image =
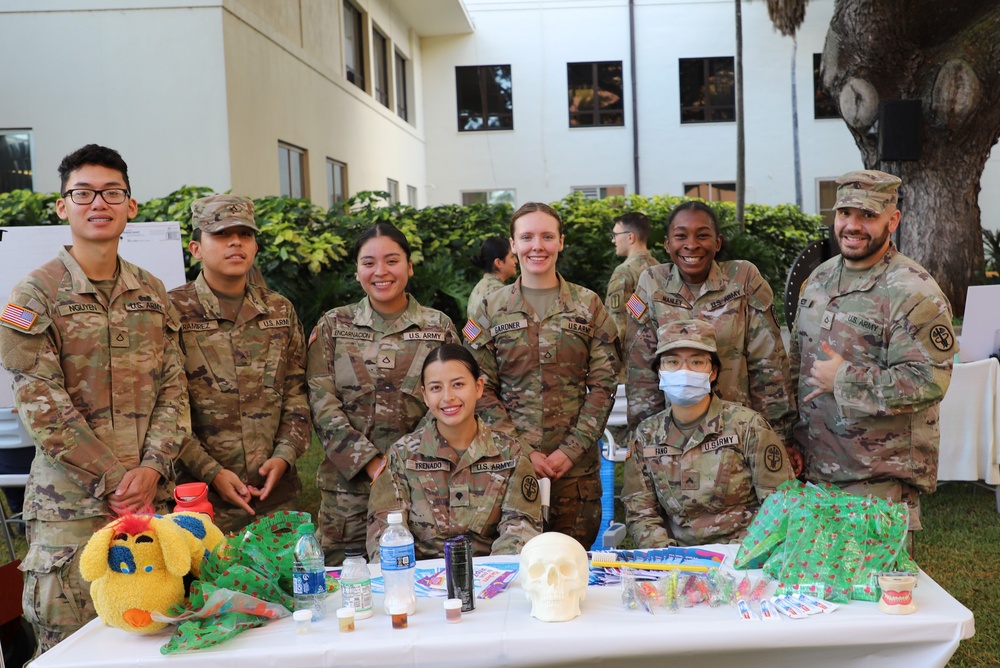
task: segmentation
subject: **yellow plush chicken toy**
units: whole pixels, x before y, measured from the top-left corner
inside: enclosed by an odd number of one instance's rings
[[[147,515],[127,515],[118,518],[94,534],[87,544],[81,556],[80,569],[82,577],[91,583],[91,594],[97,613],[107,625],[138,633],[150,633],[165,627],[167,623],[152,621],[151,612],[166,613],[172,606],[183,601],[185,596],[184,576],[189,573],[198,576],[203,557],[225,539],[206,513],[182,512],[163,516]]]

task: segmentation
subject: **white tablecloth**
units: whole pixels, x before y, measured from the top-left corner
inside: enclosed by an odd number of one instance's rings
[[[1000,393],[1000,362],[990,359],[954,365],[951,383],[940,407],[940,448],[938,480],[981,480],[991,485],[1000,485],[1000,443],[1000,409],[997,404]]]
[[[945,666],[961,640],[973,637],[974,615],[922,572],[913,597],[920,610],[909,616],[891,616],[878,612],[874,603],[851,602],[831,614],[775,623],[740,621],[733,607],[713,608],[703,605],[673,614],[664,611],[654,615],[621,609],[619,589],[589,587],[581,618],[561,623],[544,623],[530,617],[530,607],[518,582],[498,598],[482,602],[457,625],[446,624],[441,599],[420,598],[406,630],[394,630],[381,611],[381,596],[376,596],[376,615],[358,622],[355,633],[339,634],[333,612],[339,601],[338,593],[329,598],[327,618],[313,625],[310,635],[297,635],[291,618],[271,622],[212,649],[163,657],[158,653],[168,636],[144,637],[109,628],[97,619],[32,663],[30,668],[165,666],[169,668],[237,668],[345,666],[596,666],[661,667],[679,659],[686,665],[729,667],[733,665],[802,668],[857,666],[922,667]],[[733,555],[736,546],[710,546]]]

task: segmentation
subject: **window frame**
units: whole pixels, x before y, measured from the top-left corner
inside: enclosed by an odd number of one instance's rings
[[[372,34],[372,68],[373,96],[375,100],[387,108],[390,108],[390,63],[388,59],[390,44],[388,37],[377,28],[373,27]]]
[[[510,131],[514,130],[513,98],[513,83],[512,68],[510,64],[504,65],[487,65],[455,66],[456,96],[456,112],[458,132]],[[463,125],[463,93],[461,87],[463,83],[460,79],[460,72],[468,72],[475,69],[478,88],[479,106],[474,110],[481,112],[482,123],[480,127],[468,127],[469,120],[477,115],[471,113],[466,116]],[[490,94],[487,76],[495,68],[506,68],[506,80],[510,82],[510,90],[508,100],[510,107],[509,111],[492,111],[489,106]],[[509,123],[499,127],[490,127],[490,119],[496,117],[501,123],[505,120]],[[492,83],[496,84],[496,79],[494,75]]]
[[[584,61],[567,63],[568,119],[570,129],[601,127],[623,127],[625,123],[624,94],[624,76],[623,61]],[[602,77],[600,71],[600,66],[617,65],[619,86],[617,108],[605,108],[601,106],[601,94],[607,92],[601,85]],[[575,102],[574,92],[583,88],[573,88],[574,75],[571,70],[575,67],[583,70],[583,66],[590,66],[590,88],[592,104],[592,108],[574,110],[573,106]],[[618,116],[618,122],[602,122],[602,118],[612,118]],[[589,123],[573,123],[587,117],[593,120]]]
[[[367,85],[365,72],[367,63],[366,52],[366,42],[364,13],[349,0],[343,0],[344,40],[344,58],[345,76],[347,80],[362,90],[367,92]],[[355,38],[349,41],[348,27],[350,23]],[[351,54],[357,62],[356,67],[352,67],[349,62]],[[352,42],[354,49],[348,49]]]
[[[5,159],[10,158],[7,163],[0,162],[0,193],[9,192],[22,189],[34,192],[34,150],[33,131],[29,128],[2,128],[0,132],[0,156]],[[13,142],[6,139],[9,137],[20,137],[24,138]],[[26,149],[20,148],[26,143]]]
[[[412,122],[409,117],[409,104],[408,75],[407,70],[408,64],[408,60],[397,48],[394,53],[396,104],[396,113],[403,121]]]
[[[281,196],[302,199],[309,197],[308,178],[308,150],[283,141],[278,141],[279,174],[279,191]],[[298,170],[293,169],[292,155],[298,156]],[[299,192],[297,195],[294,182],[297,170],[299,181]]]
[[[685,195],[685,197],[702,199],[707,202],[736,202],[736,185],[735,181],[724,181],[706,182],[702,182],[686,182],[682,184]],[[716,196],[720,192],[732,193],[731,198],[721,197]],[[708,188],[708,197],[702,196],[701,189]],[[691,194],[691,189],[697,189],[697,194]]]
[[[411,185],[407,185],[407,204],[412,207],[417,208],[418,206],[418,190],[415,186]]]
[[[627,193],[627,187],[623,184],[617,184],[613,185],[585,186],[571,186],[571,193],[581,193],[586,199],[597,200],[605,199],[609,197],[620,196],[624,197]],[[621,192],[608,192],[610,189],[621,190]]]
[[[464,190],[460,193],[463,206],[468,206],[474,204],[487,204],[494,205],[506,203],[516,208],[516,189],[512,188],[498,188],[496,189],[468,190]],[[480,195],[482,201],[475,201],[480,199]]]
[[[329,204],[329,208],[333,208],[348,198],[348,167],[347,163],[328,157],[326,159],[327,183]],[[340,178],[341,190],[339,199],[337,196],[337,175],[339,172]]]
[[[399,197],[399,183],[396,179],[387,178],[387,192],[389,196],[388,200],[390,204],[397,204],[400,202]]]
[[[735,122],[735,64],[733,56],[716,56],[718,57],[678,58],[679,103],[681,124],[689,124]],[[715,95],[711,93],[714,79],[712,64],[727,60],[730,76],[734,79],[731,88],[731,101],[721,105],[714,101]],[[686,82],[685,64],[701,62],[701,78],[699,83]],[[686,89],[691,83],[700,88],[700,98],[693,101],[685,100]],[[692,118],[696,112],[701,113],[702,118]]]

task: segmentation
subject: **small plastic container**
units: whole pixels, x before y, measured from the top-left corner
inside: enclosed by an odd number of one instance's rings
[[[390,608],[390,613],[393,629],[405,629],[408,625],[408,606],[406,602],[393,604]]]
[[[462,607],[463,603],[461,599],[457,598],[452,598],[444,601],[444,609],[447,622],[451,624],[456,623],[460,623],[462,620]]]
[[[355,629],[355,612],[354,608],[348,607],[338,608],[336,614],[340,632],[343,633],[353,632]]]
[[[312,610],[306,609],[296,610],[292,615],[295,622],[296,634],[306,634],[310,632],[312,620]]]

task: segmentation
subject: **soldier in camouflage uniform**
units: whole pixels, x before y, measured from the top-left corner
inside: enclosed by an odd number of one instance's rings
[[[626,302],[636,288],[639,277],[645,269],[655,266],[659,263],[646,248],[651,226],[648,217],[639,212],[631,212],[616,218],[611,233],[611,240],[615,248],[616,256],[623,256],[627,259],[615,268],[609,281],[605,303],[609,314],[617,327],[619,342],[624,343],[626,334],[627,318]]]
[[[485,386],[477,363],[468,350],[457,344],[447,344],[433,351],[424,364],[422,392],[432,419],[389,449],[387,467],[374,481],[369,506],[368,551],[373,561],[378,559],[380,535],[388,525],[387,513],[400,510],[414,537],[417,559],[444,557],[444,540],[462,533],[470,537],[474,555],[518,554],[526,541],[541,532],[542,522],[538,485],[530,460],[522,454],[521,443],[508,435],[490,430],[475,414],[476,403]]]
[[[500,236],[486,238],[483,242],[479,253],[472,258],[472,263],[484,271],[483,277],[476,285],[470,294],[467,307],[471,310],[471,305],[480,303],[489,293],[504,286],[507,280],[517,275],[517,259],[510,246],[509,240]]]
[[[312,435],[305,383],[305,342],[302,327],[291,303],[279,294],[248,281],[248,270],[252,267],[257,249],[253,201],[235,195],[215,195],[192,202],[194,234],[189,246],[192,255],[203,263],[202,271],[195,280],[171,291],[170,297],[181,318],[181,344],[185,358],[194,434],[183,448],[177,482],[201,481],[210,484],[209,498],[215,510],[215,524],[225,532],[237,532],[258,516],[281,510],[295,510],[301,483],[294,463],[305,451]]]
[[[25,574],[22,609],[38,635],[39,652],[46,650],[96,616],[88,585],[80,576],[78,564],[84,543],[114,514],[152,509],[164,511],[173,479],[173,462],[190,427],[186,384],[177,341],[178,319],[160,280],[116,255],[120,236],[138,208],[129,193],[127,166],[117,151],[90,144],[65,157],[59,167],[62,195],[55,207],[60,218],[69,221],[73,245],[17,283],[0,318],[0,360],[13,377],[14,393],[20,416],[37,447],[27,486],[24,510],[29,548],[20,568]]]
[[[309,400],[315,428],[326,454],[317,471],[317,485],[322,492],[319,514],[319,535],[328,565],[340,565],[347,547],[365,548],[366,520],[371,482],[390,445],[416,428],[427,411],[419,391],[420,373],[425,357],[440,344],[459,341],[452,320],[437,310],[423,307],[404,291],[412,269],[409,244],[400,231],[390,224],[379,223],[362,234],[355,247],[358,281],[368,295],[358,303],[330,310],[320,319],[309,340],[307,374]]]
[[[700,201],[690,201],[677,206],[668,222],[665,244],[673,262],[654,267],[641,274],[635,293],[628,301],[629,321],[626,345],[629,426],[634,428],[640,421],[664,409],[665,400],[658,388],[656,366],[657,328],[679,319],[698,318],[712,323],[716,330],[722,368],[719,375],[718,391],[721,398],[751,407],[766,418],[788,448],[793,448],[792,430],[796,417],[794,391],[788,361],[774,312],[772,290],[752,263],[745,261],[715,262],[714,257],[723,244],[712,209]],[[796,459],[792,466],[798,471],[802,466]]]
[[[512,243],[521,265],[521,276],[513,285],[494,292],[476,306],[463,331],[485,377],[485,391],[478,410],[491,428],[513,434],[524,444],[538,476],[552,480],[549,529],[570,535],[589,548],[595,540],[601,519],[598,439],[602,434],[615,397],[619,365],[616,330],[598,295],[583,287],[568,283],[556,272],[556,261],[564,243],[558,214],[545,204],[528,203],[515,213],[511,223]]]
[[[782,442],[758,413],[737,403],[725,401],[712,394],[710,386],[718,379],[720,364],[713,325],[701,320],[680,320],[659,327],[657,354],[662,386],[672,400],[666,409],[644,420],[635,431],[625,469],[622,496],[629,533],[639,548],[733,542],[741,539],[764,498],[793,475]],[[701,374],[697,383],[691,374]]]
[[[939,443],[939,405],[950,383],[952,360],[958,349],[951,323],[951,306],[934,280],[920,265],[899,253],[889,236],[898,226],[901,214],[896,205],[900,178],[880,171],[866,170],[847,173],[839,179],[834,232],[842,254],[817,267],[802,288],[789,354],[798,385],[800,416],[794,435],[806,458],[806,479],[833,483],[852,493],[906,501],[910,508],[910,529],[920,529],[919,494],[935,491]]]

